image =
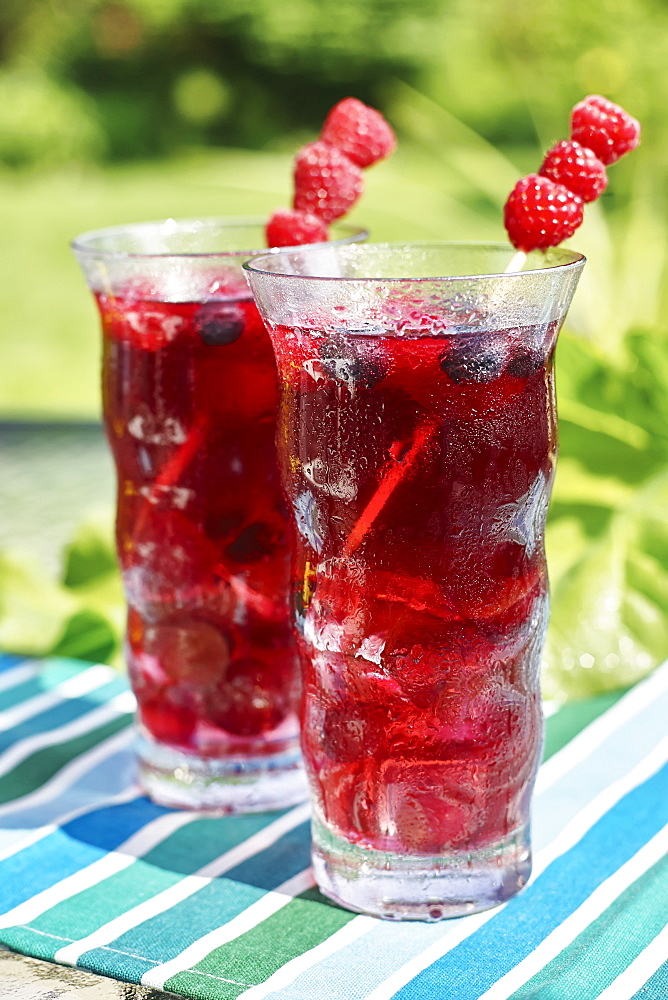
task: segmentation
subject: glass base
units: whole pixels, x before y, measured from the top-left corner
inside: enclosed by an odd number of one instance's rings
[[[305,801],[308,796],[308,788],[301,761],[301,756],[297,748],[273,755],[220,758],[206,758],[182,752],[155,742],[140,733],[138,740],[139,779],[147,795],[155,802],[169,807],[215,811],[219,813],[239,813],[269,811],[287,808]]]
[[[454,852],[447,856],[400,855],[366,848],[349,842],[329,830],[314,816],[313,823],[313,869],[316,882],[323,893],[338,904],[355,911],[387,919],[433,921],[466,915],[496,906],[519,892],[527,883],[532,868],[528,826],[504,840],[475,852]]]

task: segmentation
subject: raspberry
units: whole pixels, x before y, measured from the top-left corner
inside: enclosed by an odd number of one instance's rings
[[[607,187],[607,176],[605,167],[592,150],[574,141],[565,140],[558,143],[547,152],[539,173],[566,187],[585,202],[594,201]]]
[[[640,143],[640,124],[619,106],[599,95],[590,95],[574,106],[571,118],[571,138],[592,150],[601,162],[606,165],[613,163]]]
[[[565,187],[546,177],[531,174],[517,182],[504,207],[504,221],[511,243],[519,250],[526,252],[558,245],[563,240],[571,236],[583,221],[583,200]]]
[[[396,146],[396,138],[391,128],[380,112],[364,104],[356,98],[349,97],[341,101],[332,108],[326,119],[320,136],[321,140],[339,149],[360,167],[367,167],[392,153]]]
[[[295,159],[294,181],[295,191],[293,205],[296,210],[315,214],[328,223],[345,214],[359,198],[363,189],[362,173],[359,167],[337,148],[320,140],[309,144],[299,151]]]
[[[275,210],[266,227],[266,238],[268,247],[280,247],[293,246],[328,241],[328,228],[323,219],[309,212],[287,209]]]

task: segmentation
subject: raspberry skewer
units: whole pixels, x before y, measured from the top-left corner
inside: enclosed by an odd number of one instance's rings
[[[351,97],[338,102],[329,112],[317,141],[307,144],[295,156],[293,208],[274,211],[267,225],[266,233],[268,246],[284,246],[326,241],[328,237],[328,224],[347,213],[361,195],[364,186],[362,170],[391,154],[396,146],[396,136],[380,112]]]
[[[606,165],[611,164],[640,144],[640,124],[619,106],[598,95],[590,95],[574,107],[571,116],[571,138],[555,144],[546,154],[538,174],[531,174],[521,179],[510,194],[504,208],[504,222],[510,241],[517,250],[506,271],[520,270],[529,251],[555,246],[571,236],[583,221],[585,204],[598,198],[607,185]]]

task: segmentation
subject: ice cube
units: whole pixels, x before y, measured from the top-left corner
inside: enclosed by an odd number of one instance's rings
[[[439,760],[408,761],[388,759],[381,763],[374,792],[380,830],[396,845],[394,849],[423,854],[441,854],[451,848],[462,848],[469,841],[481,821],[485,801],[486,781],[484,773],[478,765],[470,762]]]
[[[320,521],[316,499],[311,491],[307,490],[299,495],[294,503],[294,510],[297,529],[315,551],[319,553],[323,545],[323,531]]]
[[[387,361],[382,357],[378,348],[366,342],[352,342],[341,336],[333,340],[327,340],[320,345],[320,357],[322,368],[329,377],[351,389],[371,388],[381,381],[387,375],[389,368]],[[346,336],[358,331],[345,331]],[[359,331],[364,333],[369,331]]]

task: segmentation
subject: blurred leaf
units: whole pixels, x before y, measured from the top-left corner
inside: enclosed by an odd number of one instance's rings
[[[12,652],[29,655],[39,655],[54,647],[68,618],[76,611],[78,602],[70,593],[51,580],[39,564],[22,555],[3,552],[0,556],[0,647]]]
[[[546,697],[554,698],[581,697],[633,683],[646,674],[663,659],[668,651],[668,523],[665,513],[668,508],[668,474],[663,472],[644,487],[626,506],[612,517],[604,533],[581,548],[570,567],[562,569],[553,582],[552,608],[546,648],[543,680]],[[549,539],[549,547],[565,537],[557,522],[557,536]],[[572,523],[567,527],[573,539]]]
[[[66,546],[64,555],[65,563],[63,582],[66,587],[77,587],[116,572],[117,566],[113,536],[111,532],[108,518],[101,515],[98,519],[82,524],[73,540]]]
[[[115,630],[103,616],[91,609],[84,609],[74,614],[67,622],[64,631],[57,642],[48,652],[53,655],[109,664],[115,659],[118,653],[118,636]]]
[[[107,519],[101,517],[82,524],[71,543],[66,548],[64,583],[52,580],[40,565],[23,554],[0,554],[0,648],[26,655],[55,655],[108,663],[121,667],[121,649],[126,613],[125,601],[114,552],[113,541]]]

